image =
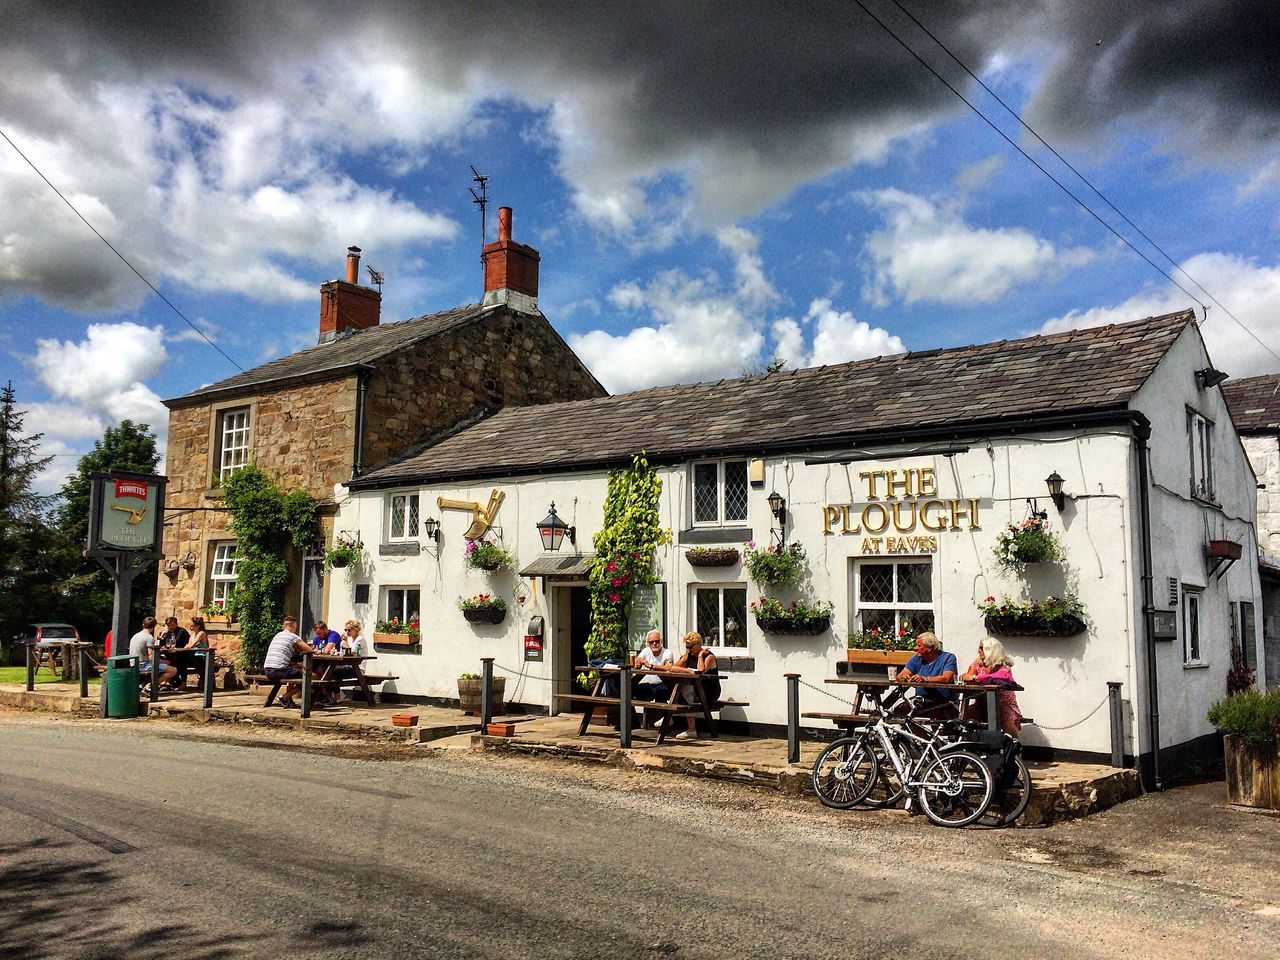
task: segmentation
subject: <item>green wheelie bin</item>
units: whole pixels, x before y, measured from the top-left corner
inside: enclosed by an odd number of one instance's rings
[[[107,716],[111,718],[137,717],[139,713],[139,667],[137,658],[129,655],[108,657],[108,667],[106,672]]]

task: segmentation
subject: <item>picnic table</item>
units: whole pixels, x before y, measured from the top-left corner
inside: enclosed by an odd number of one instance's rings
[[[372,684],[399,679],[391,675],[374,675],[364,671],[363,662],[378,659],[371,655],[345,653],[337,654],[327,654],[309,651],[303,655],[302,676],[294,681],[274,681],[261,674],[249,675],[245,678],[260,683],[272,683],[263,707],[270,707],[280,688],[290,682],[301,684],[301,717],[310,717],[312,702],[312,687],[319,686],[338,688],[345,686],[359,687],[361,698],[371,707],[376,703]],[[339,668],[345,668],[351,672],[349,677],[338,676]]]
[[[670,732],[675,716],[700,715],[706,722],[711,736],[718,739],[718,729],[713,713],[725,706],[749,706],[746,702],[728,701],[711,701],[703,681],[710,679],[726,680],[726,675],[718,672],[687,672],[671,669],[636,668],[625,665],[581,666],[573,668],[577,672],[596,672],[596,679],[590,694],[555,694],[559,700],[588,705],[578,730],[578,736],[585,735],[594,706],[618,707],[620,740],[624,748],[631,747],[632,710],[636,709],[661,713],[657,726],[658,744],[662,744]],[[669,689],[669,698],[665,701],[638,700],[632,696],[631,678],[645,676],[659,676]],[[687,686],[693,687],[696,703],[685,703],[680,691]],[[617,680],[620,695],[610,696],[605,693],[610,680]]]
[[[71,662],[70,655],[82,649],[87,650],[93,647],[92,642],[70,639],[47,639],[31,644],[31,652],[34,659],[33,671],[37,673],[43,667],[47,667],[53,675],[54,679],[58,679],[59,659],[64,673],[68,672]]]
[[[149,676],[149,702],[157,702],[160,693],[159,676],[159,658],[167,659],[176,669],[180,669],[173,660],[175,654],[190,658],[192,667],[195,667],[195,657],[202,655],[205,659],[201,676],[201,689],[204,694],[204,704],[206,709],[211,705],[212,685],[212,667],[215,651],[211,646],[197,647],[176,647],[157,642],[146,645],[151,654],[151,669],[143,672],[143,676]],[[184,688],[175,687],[169,692],[182,693]]]
[[[866,679],[846,677],[825,679],[828,684],[852,684],[858,687],[851,714],[819,712],[802,714],[805,718],[829,719],[846,729],[864,724],[871,716],[864,712],[864,703],[881,712],[909,688],[919,688],[938,691],[949,690],[958,692],[960,702],[985,698],[988,730],[999,731],[998,693],[1004,690],[1020,691],[1024,688],[1016,684],[1011,686],[960,682],[947,684],[881,679]]]

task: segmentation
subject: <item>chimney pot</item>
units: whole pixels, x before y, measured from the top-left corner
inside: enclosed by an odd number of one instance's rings
[[[358,283],[359,277],[359,266],[361,249],[357,246],[348,246],[347,257],[347,269],[346,282],[354,284]]]
[[[512,208],[504,206],[499,208],[498,214],[499,232],[499,241],[510,241],[512,237]]]
[[[381,292],[358,285],[361,248],[353,245],[348,248],[346,280],[332,280],[321,284],[321,300],[319,342],[325,343],[354,332],[378,326],[380,321]]]

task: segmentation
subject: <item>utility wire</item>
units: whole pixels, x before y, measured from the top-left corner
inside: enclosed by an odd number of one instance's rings
[[[976,114],[1003,139],[1056,185],[1086,212],[1106,228],[1111,233],[1204,310],[1207,317],[1207,306],[1169,273],[1118,231],[1009,136],[939,72],[925,60],[890,27],[860,0],[852,0],[858,7]],[[1264,350],[1280,361],[1280,355],[1263,341],[1237,318],[1224,309]]]
[[[184,322],[238,370],[245,372],[243,368],[213,341],[189,319],[146,277],[108,240],[95,227],[22,151],[1,128],[0,135],[15,151],[96,236]]]
[[[898,0],[890,1],[936,44],[1024,128],[1078,178],[1096,194],[1105,204],[1170,263],[1172,267],[1198,288],[1216,306],[1270,353],[1280,359],[1274,351],[1242,321],[1237,317],[1150,236],[1113,203],[1101,190],[1073,165],[1037,131],[1029,125],[1017,111],[1007,103],[977,75],[942,41]]]

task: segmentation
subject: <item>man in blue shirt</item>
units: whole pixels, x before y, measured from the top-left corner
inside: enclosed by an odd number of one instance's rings
[[[324,621],[316,621],[314,628],[314,634],[311,640],[312,646],[319,652],[335,654],[340,652],[342,640],[341,635],[336,631],[331,630]]]
[[[959,671],[956,656],[941,649],[941,641],[931,632],[924,632],[917,637],[914,655],[896,676],[896,681],[923,684],[954,684]],[[953,690],[932,690],[925,686],[917,686],[913,688],[917,702],[936,707],[947,707],[946,713],[954,713],[952,702],[958,698],[958,692]]]

